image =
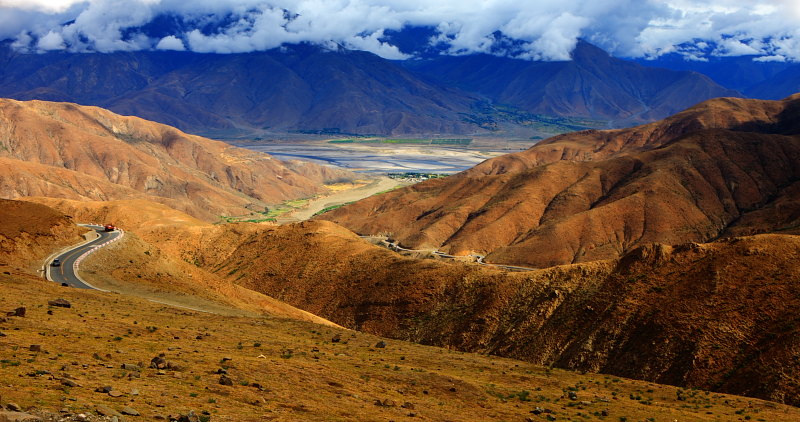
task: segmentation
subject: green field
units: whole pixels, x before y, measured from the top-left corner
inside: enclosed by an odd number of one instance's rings
[[[345,139],[338,139],[327,141],[332,144],[351,144],[355,143],[372,144],[399,144],[422,145],[441,145],[468,146],[472,142],[472,138],[423,138],[419,139],[407,138],[365,138],[361,139],[351,138]]]

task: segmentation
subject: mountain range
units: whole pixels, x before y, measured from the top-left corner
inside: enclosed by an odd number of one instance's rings
[[[485,55],[451,57],[447,55],[395,63],[364,51],[332,50],[305,44],[286,46],[268,51],[237,54],[204,54],[188,52],[145,51],[106,53],[79,53],[57,52],[27,54],[14,51],[7,42],[0,49],[0,96],[22,100],[64,101],[100,106],[124,115],[133,115],[178,127],[185,131],[222,138],[288,132],[339,134],[439,134],[487,133],[501,129],[505,123],[524,126],[542,116],[568,117],[593,120],[583,126],[619,126],[656,120],[712,97],[741,95],[698,73],[650,68],[613,57],[586,42],[580,42],[569,62],[536,62]]]
[[[320,216],[366,235],[387,235],[412,249],[438,249],[456,255],[481,254],[490,262],[539,267],[616,258],[653,241],[669,244],[710,241],[721,237],[769,232],[797,233],[800,227],[798,194],[800,187],[800,95],[778,101],[725,98],[710,100],[664,120],[634,128],[605,131],[590,130],[552,137],[524,151],[490,159],[467,171],[446,178],[432,180],[364,200]]]

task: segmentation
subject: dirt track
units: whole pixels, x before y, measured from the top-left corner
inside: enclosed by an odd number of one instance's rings
[[[332,195],[312,200],[305,208],[294,211],[287,216],[287,220],[296,221],[303,221],[308,219],[318,212],[328,207],[356,201],[393,188],[398,186],[410,184],[400,180],[384,177],[380,177],[368,185],[358,188],[336,193]]]

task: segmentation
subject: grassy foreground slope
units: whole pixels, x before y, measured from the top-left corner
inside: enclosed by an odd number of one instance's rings
[[[120,412],[127,406],[142,415],[127,420],[152,420],[157,416],[206,412],[212,421],[317,420],[429,420],[433,421],[516,420],[574,420],[582,417],[615,420],[673,419],[710,420],[737,420],[749,415],[755,420],[788,420],[800,417],[798,409],[769,402],[665,386],[601,375],[585,375],[516,361],[389,340],[382,349],[376,336],[313,324],[277,318],[226,317],[176,309],[125,296],[63,288],[17,272],[0,273],[0,310],[27,307],[26,317],[3,317],[0,326],[2,400],[39,414],[68,414],[108,412],[101,405]],[[160,355],[170,363],[166,369],[150,368],[151,360]],[[71,303],[71,308],[49,307],[47,301],[62,297]],[[222,368],[232,385],[220,385]],[[532,414],[537,407],[550,413]],[[111,393],[94,391],[109,386]],[[41,346],[40,351],[31,351],[32,344]]]

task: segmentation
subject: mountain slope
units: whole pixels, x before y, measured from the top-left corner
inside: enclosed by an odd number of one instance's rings
[[[343,50],[335,52],[305,45],[298,45],[259,53],[235,54],[203,54],[180,52],[144,52],[97,54],[52,53],[41,55],[6,53],[9,57],[0,68],[0,95],[23,100],[38,99],[75,102],[100,106],[122,114],[132,114],[194,132],[245,133],[267,129],[275,131],[317,131],[372,134],[469,132],[477,129],[462,122],[458,113],[469,111],[469,106],[475,99],[462,93],[425,83],[398,65],[369,53]]]
[[[740,230],[751,233],[798,229],[797,201],[792,196],[800,182],[800,128],[797,123],[800,112],[800,96],[778,102],[734,99],[711,100],[663,121],[630,129],[611,131],[588,131],[554,137],[522,152],[492,159],[455,176],[431,181],[364,200],[318,217],[340,223],[361,234],[388,234],[411,248],[437,248],[454,254],[485,253],[488,261],[540,267],[618,257],[648,242],[676,243],[708,241]]]
[[[14,53],[7,44],[0,46],[0,96],[24,100],[68,101],[107,108],[117,113],[135,115],[193,132],[225,137],[244,136],[258,137],[268,133],[303,132],[336,134],[427,134],[484,132],[477,124],[487,111],[483,105],[487,100],[530,113],[607,120],[619,125],[651,121],[712,97],[740,95],[699,74],[643,67],[632,62],[616,59],[588,43],[580,42],[571,62],[534,62],[478,55],[392,62],[366,52],[341,49],[332,51],[302,44],[256,53],[228,54],[203,54],[187,52],[129,52],[81,54],[54,52],[43,54]]]
[[[709,98],[727,96],[741,96],[738,92],[721,87],[707,77],[697,73],[644,67],[635,63],[614,58],[602,50],[586,42],[579,42],[573,53],[573,60],[568,62],[532,62],[485,55],[459,56],[444,56],[433,59],[408,62],[407,66],[437,81],[482,94],[499,103],[512,105],[533,113],[548,115],[586,117],[612,121],[617,125],[647,122],[665,117]]]
[[[325,182],[351,177],[351,173],[312,165],[286,164],[267,155],[229,146],[224,143],[186,134],[173,128],[132,117],[123,117],[99,108],[37,101],[25,102],[0,99],[0,158],[8,164],[0,174],[0,191],[5,197],[46,196],[96,200],[146,198],[170,204],[201,218],[212,219],[221,215],[236,215],[263,210],[264,205],[323,192]]]
[[[751,87],[746,91],[747,95],[757,98],[772,99],[778,99],[800,91],[800,65],[794,65],[781,72]]]
[[[328,222],[307,222],[276,227],[218,226],[202,230],[202,235],[154,230],[146,235],[152,242],[168,249],[245,287],[267,294],[347,327],[384,336],[464,350],[515,357],[540,364],[618,375],[651,381],[753,396],[793,404],[800,404],[798,365],[800,287],[796,262],[800,257],[800,236],[768,235],[738,238],[706,244],[652,245],[636,249],[620,259],[564,266],[529,272],[511,273],[481,266],[406,257],[370,244],[341,227]]]

